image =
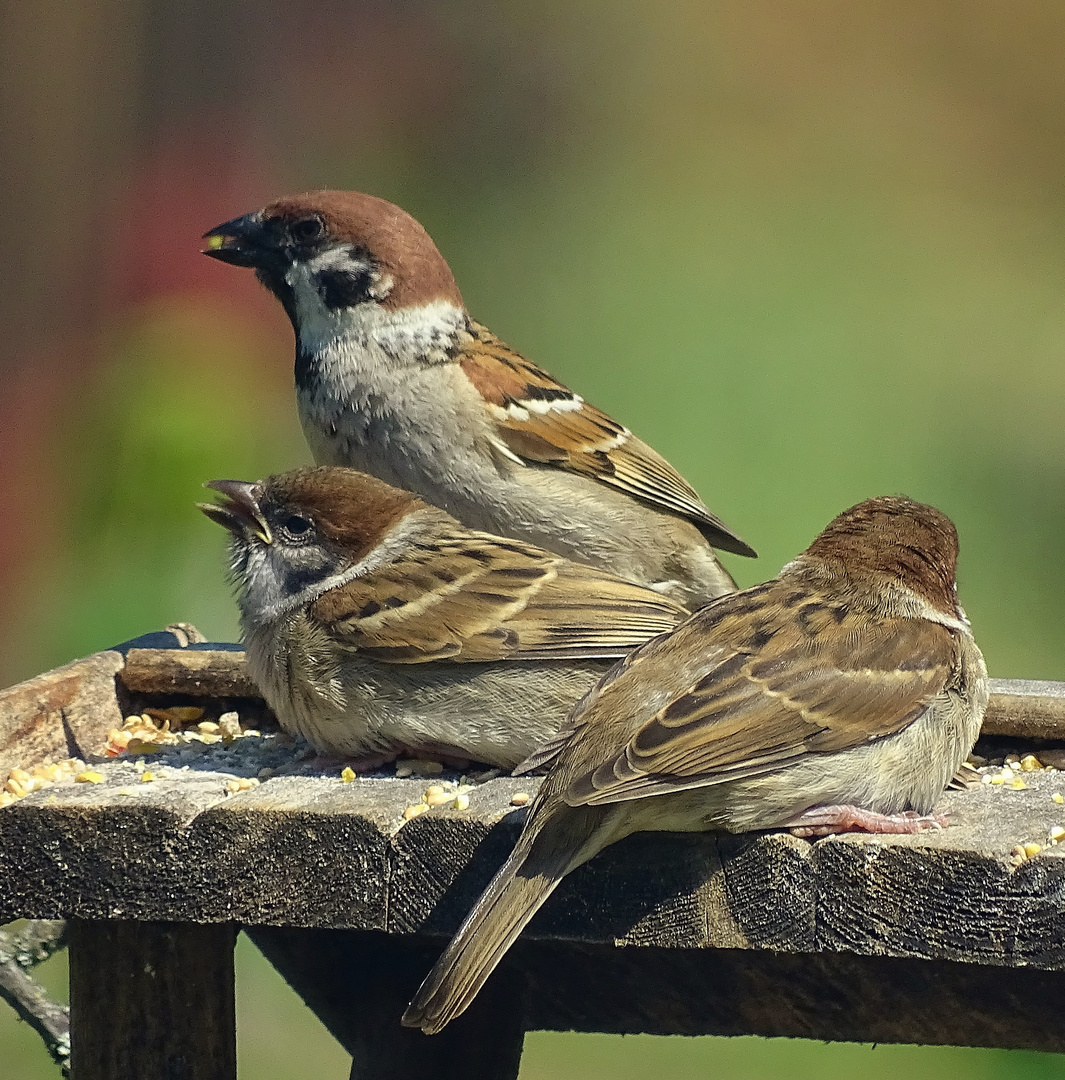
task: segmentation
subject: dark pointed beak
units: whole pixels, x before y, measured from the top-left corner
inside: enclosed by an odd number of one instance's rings
[[[261,212],[257,211],[234,219],[216,227],[204,234],[207,244],[202,253],[218,260],[238,266],[251,267],[260,267],[277,256],[276,245],[264,223]]]
[[[221,503],[197,503],[198,507],[205,515],[237,536],[246,538],[251,534],[267,544],[272,543],[272,534],[259,506],[262,489],[260,485],[236,480],[215,480],[205,483],[205,487],[220,492],[226,500]]]

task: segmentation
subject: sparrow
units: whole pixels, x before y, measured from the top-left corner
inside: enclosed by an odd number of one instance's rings
[[[230,556],[249,671],[285,731],[304,736],[321,754],[351,758],[365,770],[402,755],[478,761],[510,769],[556,732],[570,709],[619,656],[681,622],[689,612],[670,598],[523,542],[468,530],[445,512],[363,473],[336,466],[290,471],[256,483],[220,479],[206,484],[225,498],[220,504],[199,503],[204,514],[230,531]]]
[[[402,1023],[434,1034],[465,1009],[515,938],[565,875],[633,831],[787,830],[804,837],[854,829],[877,833],[907,833],[946,824],[932,813],[935,802],[975,742],[989,694],[988,675],[956,593],[957,534],[951,521],[938,510],[900,497],[868,499],[839,515],[776,579],[720,599],[698,612],[671,633],[645,644],[609,672],[576,708],[558,735],[518,768],[551,763],[514,850],[421,986]]]
[[[519,539],[665,593],[692,609],[736,587],[712,548],[752,557],[756,553],[706,507],[696,492],[663,458],[624,427],[519,354],[469,316],[449,266],[420,223],[397,206],[368,194],[340,191],[317,191],[284,198],[208,231],[206,256],[254,269],[259,280],[279,299],[293,326],[296,342],[295,379],[300,420],[316,463],[351,466],[407,490],[448,511],[467,527]]]

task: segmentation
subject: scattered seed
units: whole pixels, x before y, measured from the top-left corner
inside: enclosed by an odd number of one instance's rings
[[[146,770],[140,774],[141,782],[151,782],[156,779],[155,775],[150,771]]]
[[[1065,827],[1058,825],[1054,825],[1049,831],[1048,837],[1051,844],[1059,844],[1065,836]]]
[[[1038,854],[1042,851],[1042,847],[1039,843],[1030,842],[1023,844],[1023,849],[1027,858],[1031,858]]]
[[[1055,792],[1051,797],[1053,802],[1060,804],[1065,803],[1065,797],[1061,793]]]
[[[217,730],[225,737],[235,738],[239,738],[242,733],[240,724],[239,715],[236,711],[231,711],[222,714],[219,718]]]
[[[523,806],[529,803],[530,799],[529,793],[525,792],[517,792],[512,797],[510,801],[511,805],[516,806]]]
[[[349,767],[345,767],[340,774],[341,781],[344,783],[352,783],[356,778],[354,770]]]
[[[1024,780],[1018,777],[1009,782],[1009,787],[1014,790],[1026,789],[1028,785],[1026,784]]]
[[[93,770],[86,770],[75,775],[75,782],[99,784],[105,782],[105,777],[100,773]]]
[[[430,809],[429,804],[423,803],[414,804],[407,807],[404,811],[402,816],[404,821],[408,821],[426,812]]]
[[[144,710],[144,714],[150,718],[165,723],[171,723],[179,726],[199,721],[204,715],[205,710],[199,706],[173,706],[164,708],[149,707]]]
[[[260,781],[258,779],[245,777],[228,781],[225,786],[227,793],[233,794],[253,788],[259,785]]]
[[[159,753],[163,748],[159,743],[143,741],[140,739],[131,739],[127,745],[126,749],[129,754],[134,756]]]
[[[464,793],[460,793],[453,799],[452,808],[456,810],[463,811],[468,809],[470,804],[469,796]]]
[[[1033,754],[1028,754],[1021,759],[1019,767],[1021,771],[1030,772],[1042,769],[1042,765],[1038,758]]]

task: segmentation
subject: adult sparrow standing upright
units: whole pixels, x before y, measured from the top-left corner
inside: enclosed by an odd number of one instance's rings
[[[579,704],[556,739],[523,765],[551,763],[514,851],[477,903],[407,1009],[403,1022],[433,1034],[464,1010],[524,926],[566,874],[633,831],[756,830],[786,827],[805,837],[855,828],[876,832],[911,832],[943,823],[928,814],[977,737],[990,691],[984,664],[956,595],[957,534],[950,520],[936,509],[901,498],[876,498],[841,513],[776,579],[709,604],[672,632],[632,652]]]
[[[444,511],[350,468],[321,467],[291,471],[255,484],[229,480],[208,483],[226,498],[221,504],[201,504],[201,510],[232,533],[230,553],[250,671],[285,730],[305,736],[320,752],[359,758],[367,767],[406,753],[466,758],[511,768],[556,732],[569,710],[619,656],[681,622],[688,612],[670,598],[528,544],[466,529]]]
[[[708,510],[692,487],[655,451],[470,318],[449,267],[421,225],[401,209],[381,199],[356,192],[318,191],[287,197],[210,230],[205,254],[232,264],[254,267],[259,280],[280,300],[292,323],[296,339],[295,376],[301,422],[316,462],[352,466],[413,492],[452,514],[468,527],[517,538],[666,593],[692,609],[736,587],[712,548],[753,557],[754,551]]]

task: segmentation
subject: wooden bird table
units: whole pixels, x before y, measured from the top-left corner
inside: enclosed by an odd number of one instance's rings
[[[430,778],[342,780],[338,775],[285,775],[283,766],[245,778],[259,759],[235,757],[234,743],[162,748],[138,766],[128,754],[106,761],[100,755],[108,735],[133,710],[199,702],[214,710],[262,710],[234,647],[192,645],[163,633],[69,665],[0,695],[0,772],[62,757],[81,757],[100,781],[55,783],[0,809],[0,923],[18,918],[69,919],[72,1067],[75,1080],[229,1080],[235,1076],[232,942],[244,930],[353,1056],[352,1078],[407,1078],[444,1070],[468,1080],[516,1077],[524,1032],[535,1029],[672,1034],[735,1034],[1064,1050],[1065,848],[1047,840],[1065,821],[1065,775],[1055,770],[1013,771],[943,797],[950,828],[906,837],[838,836],[811,842],[778,833],[736,836],[643,834],[616,845],[567,878],[502,963],[468,1012],[435,1038],[399,1027],[400,1013],[439,951],[503,859],[521,826],[513,795],[536,792],[537,779],[496,778],[473,786],[465,810],[448,803],[405,821],[404,810],[422,801]],[[999,681],[984,726],[988,753],[1030,750],[1065,767],[1065,684]],[[276,744],[274,762],[294,752]]]

